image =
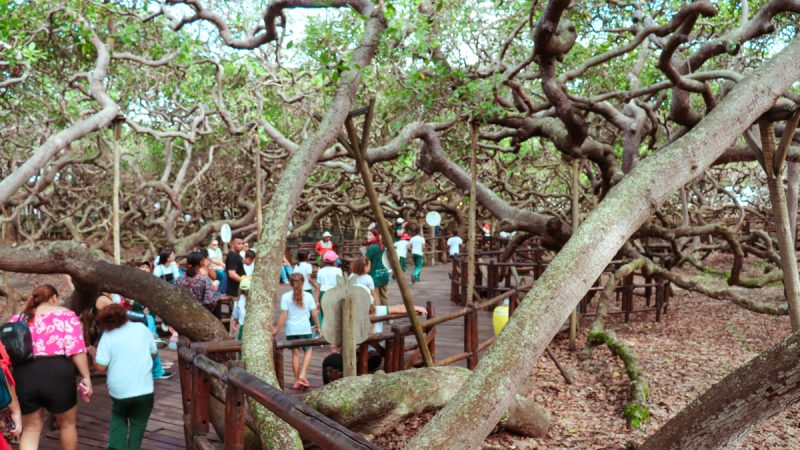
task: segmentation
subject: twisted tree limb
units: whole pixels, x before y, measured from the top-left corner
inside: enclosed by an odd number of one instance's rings
[[[796,38],[779,53],[747,76],[694,128],[645,160],[610,191],[552,261],[543,275],[523,301],[495,343],[487,352],[458,395],[408,444],[407,448],[464,448],[473,446],[487,435],[510,401],[510,391],[495,388],[519,383],[530,371],[564,321],[608,263],[633,234],[673,192],[699,175],[723,152],[800,77],[800,67],[796,63],[800,55],[800,38]]]
[[[650,415],[646,404],[649,391],[647,381],[637,361],[635,351],[622,340],[617,337],[613,330],[606,329],[605,322],[611,302],[614,300],[614,294],[619,284],[624,278],[645,266],[648,261],[644,258],[638,258],[624,265],[612,274],[601,292],[595,318],[588,332],[586,354],[590,356],[592,347],[602,344],[606,344],[611,352],[623,362],[627,376],[630,380],[630,397],[624,409],[624,415],[629,426],[637,428],[649,419]]]

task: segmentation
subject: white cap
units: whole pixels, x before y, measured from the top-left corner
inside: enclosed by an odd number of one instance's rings
[[[399,217],[398,217],[396,221],[399,224],[401,224],[405,222],[403,218]]]
[[[324,231],[322,235],[323,239],[325,237],[330,237],[332,236],[330,232],[326,231],[325,232]]]

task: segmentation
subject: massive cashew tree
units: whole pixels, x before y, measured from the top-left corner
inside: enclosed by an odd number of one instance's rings
[[[48,249],[42,240],[77,239],[100,251],[110,250],[111,149],[122,148],[122,244],[148,253],[165,244],[183,252],[202,246],[227,221],[239,233],[258,240],[259,265],[243,351],[250,370],[274,383],[269,349],[278,266],[288,233],[302,234],[320,227],[357,228],[373,220],[341,126],[349,114],[375,97],[377,107],[366,155],[387,216],[420,219],[428,209],[443,212],[448,226],[463,227],[468,203],[476,201],[480,217],[504,230],[521,232],[517,243],[532,236],[559,256],[455,400],[430,422],[410,445],[424,447],[477,446],[506,407],[509,397],[577,301],[618,250],[640,259],[644,237],[670,243],[671,256],[641,263],[648,271],[681,287],[761,313],[786,315],[785,302],[759,303],[733,288],[755,289],[783,279],[778,244],[768,228],[772,209],[757,152],[756,120],[771,120],[779,136],[798,103],[797,45],[798,0],[667,2],[523,1],[463,4],[458,2],[272,1],[263,11],[241,2],[168,1],[124,4],[69,2],[55,8],[39,2],[5,5],[0,23],[0,156],[0,222],[3,240],[1,271],[70,273],[82,293],[109,288],[96,274],[100,263],[62,243]],[[723,288],[702,285],[671,270],[686,265],[714,274],[703,258],[714,250],[733,254],[732,270],[717,274]],[[260,433],[265,445],[281,448],[298,445],[296,434],[259,409]],[[800,137],[788,143],[788,219],[795,220]],[[570,161],[579,160],[579,201],[587,221],[575,231],[569,215]],[[477,126],[479,137],[477,196],[469,199],[469,123]],[[187,299],[156,283],[150,291],[119,289],[157,305],[162,293],[180,304]],[[159,311],[184,325],[211,319],[183,306]],[[34,269],[11,244],[41,247],[40,261],[55,261]],[[758,277],[748,272],[747,257],[755,257],[772,270]],[[216,337],[219,332],[209,321],[196,338]]]

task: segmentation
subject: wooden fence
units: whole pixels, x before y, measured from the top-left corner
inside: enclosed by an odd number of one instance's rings
[[[549,264],[548,253],[544,248],[527,248],[515,253],[515,260],[510,262],[497,262],[500,251],[479,252],[476,256],[475,289],[481,296],[493,298],[513,289],[512,267],[521,276],[528,277],[530,286],[539,279]],[[609,314],[623,314],[625,322],[629,322],[630,314],[654,311],[656,321],[660,321],[668,306],[669,294],[669,282],[661,280],[655,280],[648,274],[639,271],[624,278],[615,290],[617,299],[620,304],[620,310],[613,311]],[[451,302],[460,305],[465,305],[467,296],[468,274],[468,260],[463,254],[451,261]],[[578,312],[585,316],[591,316],[588,307],[596,293],[603,289],[598,279],[579,303]],[[621,260],[614,260],[605,268],[604,273],[612,273],[629,261]],[[634,300],[635,296],[645,299],[645,307],[637,309]]]
[[[244,370],[242,361],[230,360],[225,365],[215,361],[211,357],[235,354],[240,350],[240,343],[236,341],[220,341],[214,342],[189,344],[183,341],[179,349],[179,368],[184,416],[184,429],[186,448],[190,450],[215,449],[207,438],[210,421],[209,407],[212,394],[212,381],[217,380],[225,384],[225,397],[223,401],[225,405],[224,432],[224,450],[244,450],[245,430],[248,422],[252,423],[247,412],[246,399],[250,398],[262,405],[297,430],[302,438],[324,449],[379,449],[358,434],[351,431]]]

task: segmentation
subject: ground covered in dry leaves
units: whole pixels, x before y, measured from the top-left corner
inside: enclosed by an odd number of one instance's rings
[[[647,376],[651,390],[649,401],[651,419],[640,430],[627,429],[622,413],[628,394],[628,382],[622,363],[604,347],[598,347],[590,359],[581,360],[577,352],[569,352],[566,336],[558,336],[551,346],[561,363],[571,371],[575,384],[567,385],[551,361],[545,356],[539,361],[531,375],[533,390],[530,395],[548,409],[554,421],[547,436],[540,439],[523,438],[507,433],[496,433],[486,439],[483,449],[619,448],[639,444],[691,401],[730,372],[780,340],[790,332],[788,317],[774,317],[752,313],[730,303],[675,289],[667,315],[657,324],[653,312],[638,314],[626,325],[620,315],[610,320],[608,326],[636,350],[641,366]],[[734,448],[746,449],[800,449],[800,404],[775,417],[751,433]],[[395,432],[378,437],[376,443],[385,448],[402,448],[406,439],[415,433],[429,418],[431,414],[406,420]],[[782,287],[772,286],[750,293],[762,300],[782,298]],[[689,272],[696,276],[705,277],[709,283],[719,283],[711,276]],[[583,334],[579,336],[579,346],[585,342],[586,320]],[[725,266],[727,257],[716,262]]]

